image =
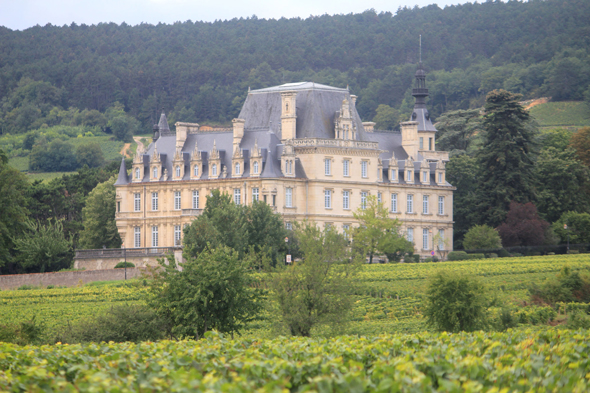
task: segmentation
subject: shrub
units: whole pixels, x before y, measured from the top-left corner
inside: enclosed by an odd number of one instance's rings
[[[494,253],[490,253],[485,257],[490,258],[498,258],[498,254]]]
[[[502,331],[506,331],[507,329],[517,327],[518,321],[516,317],[513,313],[509,308],[502,308],[502,309],[499,315],[497,324],[498,330]]]
[[[498,255],[501,258],[510,257],[510,253],[506,250],[503,248],[499,250]]]
[[[450,261],[455,261],[464,260],[468,259],[468,254],[464,251],[453,251],[448,253],[447,259]]]
[[[44,329],[44,325],[36,323],[35,316],[30,320],[21,322],[17,325],[12,324],[6,325],[0,325],[0,342],[8,342],[20,345],[36,344],[40,344],[41,339]]]
[[[131,342],[152,341],[164,338],[167,328],[163,320],[159,318],[153,310],[143,305],[130,305],[126,304],[113,307],[106,312],[72,327],[60,336],[56,337],[56,341],[67,343],[96,342],[110,342],[108,341],[120,342],[133,341]]]
[[[568,317],[566,326],[571,329],[590,329],[590,316],[587,315],[580,311],[572,312]]]
[[[133,263],[129,262],[120,262],[116,264],[114,268],[116,269],[119,268],[133,268],[136,266]]]
[[[476,279],[454,273],[438,272],[431,280],[426,295],[424,314],[427,318],[427,324],[440,331],[454,332],[465,331],[472,331],[487,326],[486,316],[487,304],[485,287]]]
[[[469,229],[465,235],[463,242],[463,245],[466,250],[487,249],[496,249],[502,246],[500,235],[496,230],[486,225],[481,225],[479,226],[475,226]]]
[[[568,252],[568,254],[578,254],[580,253],[579,250],[575,249],[570,249]]]
[[[485,259],[485,254],[481,253],[474,253],[470,254],[467,254],[467,258],[466,259],[470,260]]]

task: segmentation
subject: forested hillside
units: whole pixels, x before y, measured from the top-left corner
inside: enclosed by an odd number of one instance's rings
[[[374,119],[379,104],[386,104],[380,111],[390,113],[388,126],[394,125],[392,117],[406,116],[413,102],[410,92],[418,56],[418,37],[422,34],[423,58],[431,91],[430,105],[434,116],[450,110],[481,106],[488,91],[501,87],[529,98],[549,95],[555,100],[580,100],[590,95],[590,2],[583,0],[532,0],[528,2],[512,1],[494,1],[441,8],[435,5],[422,8],[402,8],[394,14],[369,11],[357,14],[273,20],[251,18],[209,23],[188,21],[183,23],[133,26],[112,24],[56,26],[37,26],[20,32],[0,27],[0,129],[3,134],[23,133],[46,124],[50,127],[61,123],[56,114],[71,107],[104,112],[117,101],[122,104],[127,115],[140,120],[142,130],[149,131],[160,109],[166,110],[171,121],[227,122],[237,115],[248,90],[286,82],[305,80],[349,88],[359,96],[358,108],[364,120]],[[85,124],[93,125],[92,113],[86,112]],[[45,83],[32,86],[32,80]]]

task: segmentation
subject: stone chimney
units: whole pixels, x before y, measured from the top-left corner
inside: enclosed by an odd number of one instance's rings
[[[239,146],[243,137],[244,133],[245,121],[244,119],[235,118],[232,120],[233,128],[233,143],[234,149]]]
[[[356,101],[358,97],[355,95],[350,95],[352,105],[355,106],[356,106]]]
[[[374,126],[377,124],[374,122],[364,122],[362,123],[364,128],[365,132],[373,132],[374,130]]]
[[[401,134],[402,138],[402,146],[408,155],[414,159],[417,159],[418,149],[418,122],[413,121],[409,121],[400,123]]]
[[[296,92],[290,91],[292,92],[285,92],[281,93],[281,103],[282,107],[281,114],[281,139],[284,140],[295,139],[296,137]]]
[[[199,124],[193,123],[179,122],[175,123],[176,129],[176,150],[182,149],[187,138],[188,133],[196,133],[199,129]]]

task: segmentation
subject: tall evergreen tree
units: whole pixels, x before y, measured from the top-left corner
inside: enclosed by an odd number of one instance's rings
[[[479,179],[479,203],[482,223],[495,227],[504,221],[511,201],[526,203],[535,200],[535,179],[532,159],[535,133],[531,127],[526,127],[529,120],[529,115],[518,101],[519,96],[504,90],[494,90],[487,95],[484,109],[485,113],[483,125],[486,133],[483,146],[478,155],[478,159],[482,173]]]

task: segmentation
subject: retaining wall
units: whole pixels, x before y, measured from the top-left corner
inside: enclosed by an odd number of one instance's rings
[[[125,269],[107,269],[105,270],[94,270],[65,272],[39,273],[11,275],[0,275],[0,289],[3,290],[15,289],[23,285],[39,286],[44,287],[51,285],[58,286],[74,286],[83,283],[87,283],[97,281],[102,281],[125,280]],[[127,279],[139,277],[145,272],[147,272],[145,268],[126,268]]]

